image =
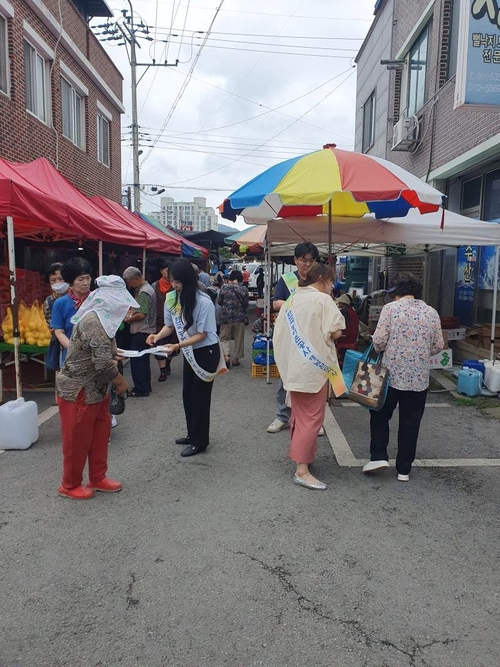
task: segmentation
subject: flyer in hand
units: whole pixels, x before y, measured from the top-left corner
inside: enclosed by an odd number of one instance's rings
[[[117,354],[122,357],[137,358],[147,354],[162,355],[166,357],[168,356],[165,346],[157,346],[159,347],[148,348],[141,351],[133,350],[128,350],[118,349]]]

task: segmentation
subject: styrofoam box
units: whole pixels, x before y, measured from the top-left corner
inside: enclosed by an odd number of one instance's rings
[[[446,369],[452,369],[453,365],[452,349],[444,349],[439,353],[430,357],[430,369],[437,369],[441,370]]]
[[[452,329],[447,329],[445,330],[447,334],[448,340],[448,341],[459,340],[465,340],[466,336],[466,328],[464,327],[458,327],[460,328]]]

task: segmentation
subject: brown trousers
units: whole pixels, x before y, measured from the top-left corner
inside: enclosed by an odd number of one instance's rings
[[[244,358],[244,346],[245,324],[236,322],[234,323],[220,325],[220,339],[225,357],[232,356],[237,359]],[[231,340],[234,336],[234,344],[233,355],[230,354]]]

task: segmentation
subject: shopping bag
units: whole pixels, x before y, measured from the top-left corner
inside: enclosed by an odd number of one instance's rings
[[[355,350],[346,350],[343,363],[342,372],[343,378],[348,392],[352,385],[358,362],[369,358],[373,349],[373,343],[363,353]],[[347,397],[347,394],[343,395]]]
[[[109,389],[109,393],[110,397],[109,408],[110,413],[115,416],[123,414],[125,410],[125,395],[120,395],[116,392],[116,388],[114,384],[110,382]]]
[[[348,394],[348,398],[372,410],[380,410],[384,405],[389,385],[389,373],[388,369],[382,366],[382,354],[380,354],[375,362],[369,359],[357,361],[357,363],[353,381]]]
[[[60,366],[60,355],[61,349],[60,344],[55,335],[52,335],[45,358],[45,365],[48,370],[59,370]]]

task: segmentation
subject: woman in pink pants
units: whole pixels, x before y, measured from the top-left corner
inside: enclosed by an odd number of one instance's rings
[[[314,460],[317,447],[316,439],[324,419],[327,395],[327,380],[324,371],[318,369],[319,361],[323,367],[339,369],[334,341],[341,336],[346,323],[331,295],[335,273],[333,268],[316,262],[310,268],[305,279],[299,281],[297,291],[284,303],[276,322],[273,338],[275,357],[283,384],[289,395],[291,406],[291,433],[290,458],[297,464],[293,482],[310,489],[323,490],[327,487],[310,473],[309,466]]]

